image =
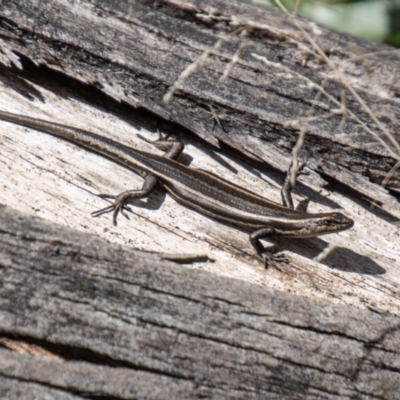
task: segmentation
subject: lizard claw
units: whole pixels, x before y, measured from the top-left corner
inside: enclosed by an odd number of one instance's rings
[[[116,200],[108,206],[101,209],[95,211],[91,213],[92,217],[98,217],[109,212],[113,212],[113,223],[116,227],[117,223],[117,219],[118,213],[121,213],[125,218],[129,220],[129,216],[125,212],[125,210],[130,211],[132,210],[129,207],[125,205],[126,200],[126,196],[122,195],[118,196],[106,194],[99,194],[98,197],[105,199],[111,199]]]
[[[282,270],[278,267],[278,263],[289,263],[289,259],[287,257],[284,253],[278,253],[264,252],[260,254],[261,257],[264,261],[265,268],[268,269],[269,266],[271,266],[282,272]]]

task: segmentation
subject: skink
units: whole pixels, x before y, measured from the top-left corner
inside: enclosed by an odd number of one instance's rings
[[[131,148],[112,140],[84,130],[0,110],[0,119],[45,132],[49,134],[72,142],[89,150],[103,155],[143,175],[145,179],[141,189],[126,191],[116,196],[104,194],[98,196],[115,200],[112,205],[92,213],[94,217],[113,211],[113,221],[115,225],[118,213],[123,213],[124,206],[132,200],[147,197],[159,183],[179,202],[205,215],[241,228],[250,232],[249,238],[252,245],[260,256],[264,259],[266,265],[278,257],[272,255],[270,251],[263,246],[259,239],[276,237],[307,238],[342,231],[353,227],[354,221],[340,212],[316,213],[308,213],[304,210],[294,209],[292,200],[290,179],[287,178],[281,192],[283,205],[276,203],[204,170],[190,168],[175,161],[185,146],[176,136],[160,137],[154,142],[144,139],[166,153],[162,156]]]

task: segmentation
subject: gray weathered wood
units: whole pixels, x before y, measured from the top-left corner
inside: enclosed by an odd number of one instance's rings
[[[301,177],[294,199],[310,196],[312,212],[341,208],[357,222],[353,230],[321,239],[280,243],[291,261],[281,270],[264,270],[248,241],[247,234],[196,214],[159,192],[113,227],[108,216],[92,220],[90,212],[105,205],[94,194],[120,191],[140,186],[141,180],[119,166],[76,147],[33,131],[0,121],[1,202],[15,209],[0,208],[0,346],[13,350],[0,350],[0,397],[11,398],[219,398],[398,398],[398,319],[384,314],[400,315],[400,234],[389,222],[400,215],[399,203],[392,195],[398,174],[389,183],[392,193],[378,185],[397,157],[376,144],[355,119],[328,114],[339,107],[325,96],[318,99],[305,80],[324,85],[328,94],[340,99],[337,80],[292,22],[279,12],[226,1],[200,2],[93,1],[82,2],[22,0],[2,0],[0,10],[0,108],[80,127],[146,150],[154,151],[134,137],[138,131],[149,137],[157,128],[180,133],[187,146],[182,161],[211,171],[279,202],[279,190],[301,122],[314,103],[313,115],[326,118],[308,122],[305,149],[309,175]],[[300,21],[392,132],[396,131],[399,109],[396,55],[383,46],[333,32],[305,21]],[[222,37],[222,48],[213,50],[207,62],[186,81],[167,104],[162,99],[182,71]],[[210,256],[214,263],[191,258],[183,268],[157,255],[132,250]],[[375,126],[348,93],[346,107],[371,128]],[[321,264],[311,260],[331,241],[341,246]],[[240,46],[239,59],[222,85],[218,80]],[[245,25],[248,33],[245,37],[230,33]],[[378,201],[379,211],[366,208],[372,198]],[[267,65],[252,56],[257,53],[275,64]],[[334,188],[326,187],[326,177],[338,179]],[[210,104],[224,127],[215,126]]]
[[[315,301],[229,278],[222,277],[157,260],[157,256],[149,255],[31,217],[2,206],[0,210],[0,282],[0,309],[1,335],[15,337],[55,353],[64,361],[0,350],[1,398],[18,398],[13,382],[18,384],[19,394],[36,387],[39,398],[77,398],[81,396],[132,399],[210,398],[221,399],[278,398],[304,398],[317,399],[362,398],[399,399],[399,320],[394,317]]]
[[[345,106],[389,146],[386,150],[353,118],[333,112],[340,107],[331,98],[340,99],[339,83],[331,69],[313,49],[295,25],[282,13],[273,9],[261,9],[224,0],[209,3],[202,1],[125,1],[95,0],[73,4],[60,0],[44,3],[39,0],[3,1],[3,18],[2,35],[9,38],[13,48],[36,64],[60,71],[85,83],[92,84],[119,101],[150,110],[161,117],[178,123],[213,144],[223,144],[257,160],[266,161],[281,171],[285,170],[289,154],[295,142],[302,119],[307,116],[314,104],[313,116],[323,117],[306,124],[307,137],[305,148],[310,168],[342,182],[368,199],[377,201],[387,213],[400,217],[400,207],[381,187],[370,183],[370,179],[380,183],[399,158],[399,153],[348,93]],[[397,122],[399,117],[398,53],[390,52],[390,48],[351,37],[303,21],[299,23],[316,41],[391,133],[398,139]],[[169,103],[163,102],[163,97],[185,68],[198,60],[201,54],[216,44],[221,39],[221,48],[211,52],[208,61],[186,80]],[[240,46],[240,56],[224,83],[217,83]],[[219,115],[226,132],[215,128],[209,106]],[[324,86],[330,98],[324,95],[317,99],[311,84]],[[387,186],[398,190],[400,172],[396,171]],[[247,28],[245,38],[231,33],[242,27]],[[273,63],[268,65],[254,58],[254,53]],[[279,161],[273,161],[278,153]]]
[[[247,38],[225,36],[231,27],[221,24],[204,24],[206,3],[195,7],[189,3],[154,3],[130,2],[73,3],[60,1],[49,3],[28,0],[15,3],[3,0],[1,12],[5,55],[14,62],[19,53],[23,70],[4,69],[0,88],[2,108],[79,127],[149,151],[155,150],[135,138],[138,131],[149,136],[157,129],[181,134],[187,146],[182,161],[213,172],[280,203],[279,187],[290,159],[290,148],[299,131],[285,128],[286,124],[307,114],[314,95],[305,88],[304,75],[316,82],[327,79],[328,69],[315,55],[307,56],[306,64],[296,58],[306,51],[299,30],[281,13],[229,2],[222,13],[242,18],[264,24],[250,30]],[[310,212],[318,212],[340,208],[357,221],[353,230],[308,241],[285,241],[281,244],[291,263],[265,272],[249,241],[247,234],[187,210],[159,192],[139,207],[134,206],[130,221],[120,218],[118,227],[111,226],[109,215],[99,219],[90,218],[90,212],[105,206],[96,193],[116,193],[140,186],[142,181],[121,167],[69,144],[30,130],[1,122],[0,179],[5,184],[0,194],[0,201],[26,213],[143,250],[180,254],[207,254],[215,263],[195,263],[194,267],[314,298],[370,309],[377,309],[400,315],[399,287],[400,233],[390,222],[399,209],[398,201],[379,186],[359,174],[358,163],[372,169],[377,147],[357,161],[361,153],[357,150],[369,141],[354,134],[350,118],[342,128],[347,135],[337,135],[335,117],[309,123],[308,131],[309,176],[302,176],[296,190],[296,202],[306,195],[311,198]],[[344,73],[355,73],[348,65],[375,66],[374,55],[359,55],[388,48],[323,29],[306,22],[300,22],[335,59]],[[379,53],[378,77],[372,70],[360,76],[353,84],[372,101],[371,106],[389,110],[397,101],[396,82],[381,78],[393,72],[392,53]],[[185,68],[220,37],[228,40],[166,105],[161,98]],[[363,196],[349,195],[346,185],[378,199],[386,213],[369,209]],[[241,42],[243,52],[223,86],[216,83]],[[340,247],[320,264],[311,260],[332,242]],[[337,185],[328,188],[318,171],[333,173],[339,180]],[[227,132],[218,127],[213,130],[213,118],[205,103],[213,106]],[[264,66],[250,55],[255,50],[279,65]],[[218,138],[222,147],[219,151],[194,137],[193,132],[212,143]],[[133,109],[103,96],[105,92],[138,107]],[[334,81],[328,79],[326,88],[331,95],[336,94]],[[363,118],[353,101],[348,101],[348,107]],[[291,79],[281,70],[282,66],[293,69]],[[324,113],[332,109],[321,105],[314,110]],[[161,115],[178,121],[181,125],[162,119]],[[327,141],[329,152],[319,152]],[[339,160],[329,157],[334,153],[341,154]],[[268,120],[268,136],[262,133]],[[381,98],[386,86],[388,98]],[[131,102],[133,90],[138,102]],[[229,110],[230,121],[222,115]],[[28,60],[42,66],[36,69]],[[131,8],[123,13],[124,4]]]

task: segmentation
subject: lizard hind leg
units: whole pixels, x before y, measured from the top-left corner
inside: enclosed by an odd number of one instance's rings
[[[300,211],[306,212],[309,200],[310,199],[306,198],[301,201],[295,209],[292,197],[292,191],[295,183],[296,182],[292,183],[292,174],[295,174],[295,182],[299,175],[307,175],[308,173],[303,171],[306,165],[306,161],[304,161],[298,166],[297,170],[293,171],[294,165],[292,161],[287,172],[285,180],[283,185],[281,191],[282,204],[286,207]]]
[[[153,141],[146,138],[139,134],[137,136],[141,139],[157,148],[157,149],[165,151],[164,157],[172,159],[176,159],[182,152],[184,148],[184,144],[183,143],[178,136],[170,134],[161,134],[158,130],[158,138]]]
[[[150,174],[146,176],[145,180],[141,189],[137,190],[131,190],[125,191],[117,195],[103,194],[99,194],[98,196],[105,199],[111,199],[115,201],[113,203],[106,207],[93,212],[90,214],[94,217],[98,217],[104,214],[111,212],[113,213],[113,223],[116,227],[118,213],[120,213],[128,219],[130,218],[124,213],[124,210],[129,208],[125,205],[135,199],[139,199],[143,198],[148,197],[155,188],[157,186],[158,180],[156,176]]]

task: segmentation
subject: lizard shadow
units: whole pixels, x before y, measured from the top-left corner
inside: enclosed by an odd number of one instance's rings
[[[40,91],[35,88],[33,84],[14,73],[10,72],[10,69],[2,66],[0,66],[0,80],[4,85],[6,87],[11,87],[20,95],[24,97],[29,100],[34,100],[36,99],[43,103],[46,101]],[[13,69],[17,69],[14,66]]]
[[[338,247],[324,259],[320,263],[329,267],[329,268],[345,272],[362,274],[367,275],[382,275],[386,273],[386,270],[370,258],[370,257],[359,254],[347,248],[342,247]],[[325,241],[319,238],[314,238],[293,240],[289,240],[282,238],[274,238],[273,242],[278,245],[278,249],[283,251],[287,250],[295,253],[307,258],[312,259],[325,249],[327,245]]]

